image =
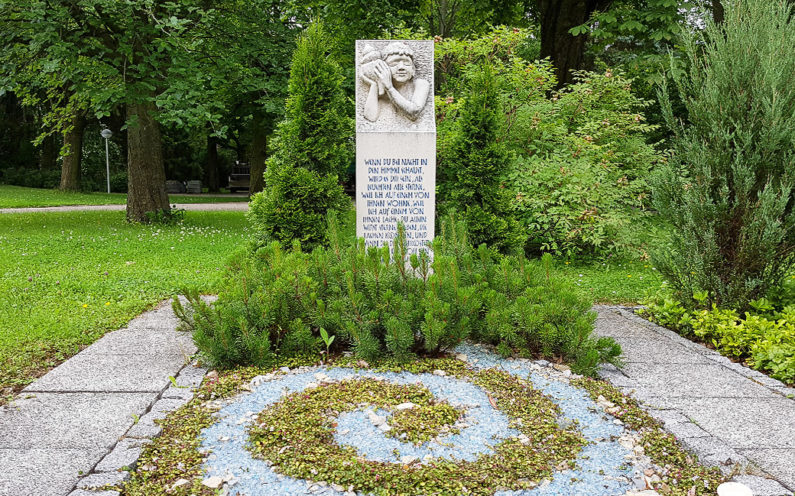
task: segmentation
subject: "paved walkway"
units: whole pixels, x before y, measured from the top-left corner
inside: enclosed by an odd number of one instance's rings
[[[23,213],[46,212],[96,211],[122,211],[126,210],[126,205],[121,204],[117,205],[83,205],[40,207],[12,208],[0,208],[0,213]],[[248,202],[240,202],[202,203],[197,203],[175,204],[176,208],[191,211],[248,211]]]
[[[161,431],[153,421],[188,401],[206,371],[187,363],[195,349],[189,337],[175,333],[177,321],[168,303],[135,319],[124,329],[112,332],[26,388],[12,404],[0,408],[0,496],[115,496],[115,491],[90,490],[123,480],[129,473],[118,469],[134,464],[143,446]],[[746,474],[736,478],[752,487],[758,496],[788,496],[795,487],[795,395],[795,390],[732,362],[665,329],[649,323],[622,308],[598,306],[597,334],[615,337],[624,347],[626,366],[622,371],[606,366],[602,375],[619,387],[636,395],[665,426],[706,462],[720,465],[727,473],[737,469]]]
[[[126,477],[129,473],[117,471],[122,467],[134,464],[144,444],[161,430],[152,422],[192,398],[190,388],[199,384],[206,371],[187,364],[195,348],[189,336],[177,334],[174,330],[178,322],[166,301],[158,308],[131,321],[127,328],[112,332],[30,385],[9,405],[0,408],[0,496],[118,495],[116,492],[89,492],[81,490],[80,486],[99,487]],[[176,378],[177,388],[171,382],[170,377]],[[90,474],[88,478],[81,480],[81,474]]]
[[[702,461],[720,466],[727,472],[739,469],[772,477],[788,488],[791,493],[795,489],[795,389],[786,387],[780,382],[729,360],[715,352],[688,340],[671,331],[648,322],[626,309],[616,307],[596,306],[599,313],[596,328],[597,334],[614,337],[623,347],[626,365],[621,371],[612,367],[604,368],[603,377],[640,400],[685,446],[697,453]],[[767,491],[757,490],[757,494],[788,494],[771,482]]]

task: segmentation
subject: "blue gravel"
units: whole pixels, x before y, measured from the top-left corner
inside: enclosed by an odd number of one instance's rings
[[[415,456],[421,459],[426,456],[465,460],[475,460],[479,454],[491,454],[495,445],[520,433],[509,427],[509,419],[491,406],[484,391],[470,383],[458,379],[427,374],[357,372],[350,369],[315,368],[308,372],[283,375],[260,385],[251,393],[242,395],[218,412],[218,422],[202,431],[202,450],[210,453],[205,462],[207,476],[232,476],[233,485],[227,487],[230,495],[343,495],[339,491],[275,473],[264,461],[254,459],[245,447],[248,437],[247,428],[261,410],[280,400],[283,394],[301,391],[316,380],[314,374],[321,372],[336,380],[353,377],[379,377],[397,384],[421,384],[428,388],[436,397],[464,410],[462,421],[468,425],[457,434],[438,436],[439,443],[431,441],[418,446],[387,437],[370,422],[366,411],[353,411],[340,415],[335,434],[337,443],[352,446],[361,455],[374,461],[398,462],[401,456]],[[562,382],[550,380],[532,371],[529,362],[505,360],[477,346],[461,345],[455,351],[467,354],[470,364],[476,358],[475,368],[499,368],[530,381],[560,406],[562,414],[558,420],[561,425],[575,424],[589,443],[578,455],[575,469],[555,473],[554,478],[531,490],[496,492],[495,496],[553,495],[558,496],[605,496],[624,495],[633,485],[624,478],[632,475],[625,458],[629,451],[613,440],[622,434],[624,427],[613,424],[613,418],[602,412],[583,390]],[[375,412],[381,415],[389,415],[385,410]]]

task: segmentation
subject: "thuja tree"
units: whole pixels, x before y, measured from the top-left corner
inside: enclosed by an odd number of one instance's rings
[[[305,246],[312,246],[322,242],[325,236],[324,221],[328,211],[350,208],[350,203],[337,179],[352,161],[352,121],[346,114],[346,101],[342,87],[341,68],[328,52],[329,40],[321,25],[316,22],[301,36],[293,57],[288,90],[285,118],[278,126],[273,146],[274,152],[268,161],[265,176],[265,190],[253,197],[248,216],[262,240],[274,239],[289,243],[296,238]]]
[[[503,182],[511,160],[504,143],[500,141],[501,111],[498,98],[498,85],[490,65],[484,63],[471,81],[470,91],[462,105],[455,129],[448,138],[449,144],[442,159],[440,190],[442,210],[459,210],[465,218],[470,238],[475,245],[485,243],[504,252],[514,251],[523,245],[523,236],[519,225],[512,213],[509,193]]]
[[[661,98],[667,121],[675,133],[675,157],[653,181],[654,205],[673,226],[671,244],[656,253],[657,265],[684,299],[698,292],[709,292],[706,302],[743,309],[782,281],[782,277],[792,268],[795,243],[794,186],[795,148],[795,54],[795,23],[791,15],[792,8],[783,0],[740,0],[726,4],[725,17],[723,24],[708,23],[703,39],[689,38],[686,45],[690,68],[689,74],[673,74],[687,111],[687,124],[683,125],[674,118],[666,89],[662,89]]]

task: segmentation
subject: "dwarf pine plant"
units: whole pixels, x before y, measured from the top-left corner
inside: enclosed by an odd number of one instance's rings
[[[425,253],[408,255],[403,225],[391,246],[367,247],[362,239],[351,245],[342,245],[335,214],[329,215],[329,248],[317,247],[311,252],[303,252],[297,242],[287,251],[277,240],[233,262],[218,300],[212,308],[201,302],[196,294],[186,294],[191,306],[186,310],[175,300],[175,307],[187,330],[192,331],[198,349],[217,367],[270,363],[276,355],[317,354],[326,343],[331,351],[349,349],[368,361],[388,356],[403,361],[422,355],[433,355],[450,349],[468,338],[498,345],[501,353],[562,358],[572,362],[576,372],[593,373],[600,362],[616,360],[621,350],[610,338],[592,339],[594,315],[588,302],[550,273],[551,256],[540,265],[518,257],[504,257],[483,244],[474,249],[467,240],[467,223],[450,218],[443,223],[442,235],[433,241],[434,261]],[[323,333],[336,336],[333,342],[322,339]]]

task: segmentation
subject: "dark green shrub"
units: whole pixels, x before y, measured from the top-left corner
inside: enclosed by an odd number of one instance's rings
[[[695,293],[706,292],[705,306],[715,303],[723,307],[746,310],[750,303],[781,283],[782,279],[793,266],[795,246],[794,185],[792,172],[795,164],[795,91],[793,84],[795,69],[795,23],[786,2],[762,0],[743,0],[727,4],[725,22],[718,26],[708,20],[704,41],[691,36],[686,43],[690,72],[673,74],[687,111],[688,125],[682,126],[673,115],[665,86],[660,93],[668,125],[675,131],[675,158],[653,179],[654,205],[673,226],[670,246],[663,246],[654,254],[656,265],[672,285],[678,299],[689,302]]]
[[[268,180],[266,190],[253,196],[249,208],[247,216],[251,223],[257,238],[263,240],[274,239],[288,244],[293,239],[299,240],[303,246],[311,247],[323,242],[325,237],[325,217],[329,210],[341,211],[351,208],[351,202],[338,183],[336,174],[322,175],[302,167],[294,167],[272,162],[266,174]]]
[[[0,178],[4,184],[14,185],[35,188],[40,188],[51,189],[59,186],[61,173],[60,169],[43,170],[22,168],[10,168],[4,170]]]
[[[511,163],[511,158],[506,149],[504,143],[499,140],[501,124],[497,82],[489,64],[483,64],[471,83],[469,93],[461,107],[455,128],[448,137],[449,145],[444,156],[440,189],[440,209],[449,211],[456,210],[461,212],[466,222],[473,245],[485,243],[503,252],[517,251],[525,243],[521,228],[514,216],[511,205],[511,192],[505,188],[504,180]]]
[[[277,240],[287,244],[298,238],[306,248],[323,242],[323,221],[327,211],[349,209],[351,205],[338,181],[352,160],[352,120],[346,116],[346,102],[342,85],[342,75],[340,67],[328,54],[329,41],[320,24],[314,24],[308,28],[299,41],[293,57],[288,90],[285,118],[279,125],[273,143],[273,154],[267,162],[264,191],[254,196],[248,217],[264,244],[271,240]]]
[[[433,263],[424,254],[407,256],[405,236],[399,235],[391,248],[365,247],[363,240],[354,245],[342,245],[333,214],[330,218],[329,248],[317,247],[310,253],[302,252],[298,243],[288,252],[275,241],[246,258],[239,259],[231,266],[226,282],[213,309],[205,305],[194,295],[187,295],[193,310],[185,310],[175,301],[176,312],[185,322],[185,328],[193,331],[198,348],[214,364],[227,366],[269,362],[275,353],[287,355],[321,351],[320,328],[334,336],[332,350],[351,348],[359,356],[368,360],[388,356],[404,361],[420,354],[434,354],[452,348],[467,337],[496,344],[505,355],[515,352],[528,356],[562,357],[573,362],[574,371],[592,374],[601,361],[615,361],[621,350],[611,339],[594,340],[591,336],[595,314],[589,311],[591,304],[549,273],[549,255],[543,267],[519,257],[503,257],[483,244],[476,250],[467,242],[465,222],[444,222],[443,235],[435,239]]]

